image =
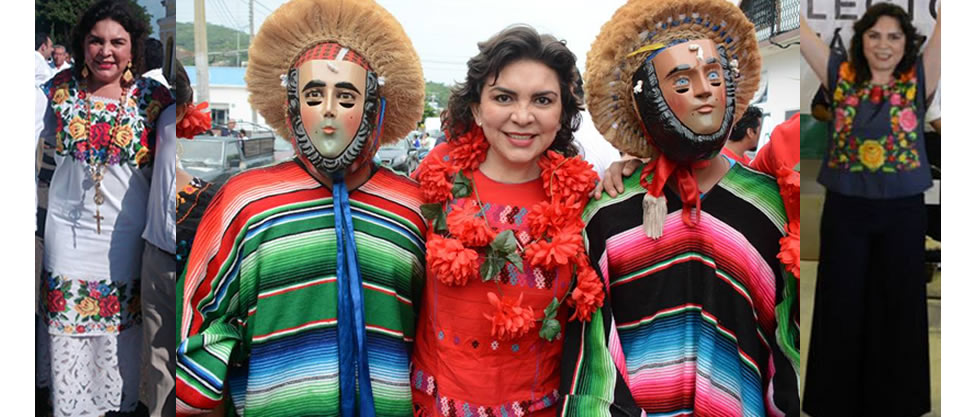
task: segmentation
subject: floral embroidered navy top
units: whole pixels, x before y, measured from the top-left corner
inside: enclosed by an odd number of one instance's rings
[[[832,92],[834,119],[829,128],[830,136],[826,154],[818,179],[828,190],[849,196],[878,199],[900,198],[922,193],[933,184],[924,144],[923,123],[926,109],[923,61],[919,56],[913,69],[907,73],[896,76],[887,85],[875,86],[868,83],[856,84],[853,66],[839,55],[833,54],[829,58],[828,72],[829,88]]]
[[[116,103],[93,100],[89,102],[86,91],[81,88],[69,69],[59,73],[41,87],[50,102],[51,108],[56,114],[56,153],[93,165],[104,162],[108,165],[127,164],[137,168],[151,164],[155,139],[155,120],[164,108],[174,102],[169,90],[153,79],[145,77],[137,79],[127,91],[124,99]]]

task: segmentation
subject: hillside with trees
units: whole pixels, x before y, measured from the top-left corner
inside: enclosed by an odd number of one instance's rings
[[[35,0],[35,30],[47,32],[55,44],[65,45],[70,49],[70,37],[72,28],[79,22],[81,15],[98,0]],[[144,7],[130,0],[134,11],[147,25],[149,32],[150,37],[153,29],[150,23],[150,15]]]
[[[249,44],[249,35],[245,32],[210,23],[207,23],[207,35],[208,61],[211,66],[238,66],[238,57],[241,67],[247,60],[247,51]],[[174,43],[177,50],[177,57],[183,65],[195,65],[195,52],[193,24],[189,23],[177,22],[174,38]],[[237,52],[238,40],[240,45],[239,56]]]

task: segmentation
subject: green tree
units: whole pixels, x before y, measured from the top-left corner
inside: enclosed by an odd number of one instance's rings
[[[70,38],[72,29],[78,24],[83,14],[91,5],[95,4],[98,0],[35,0],[35,29],[46,31],[55,43],[62,44],[70,48],[71,39]],[[133,10],[146,24],[148,30],[147,34],[152,35],[151,16],[144,7],[131,0],[127,0],[133,5]]]
[[[450,93],[451,86],[448,86],[439,82],[427,81],[425,86],[426,88],[426,100],[429,104],[430,100],[434,102],[442,109],[446,109]]]
[[[424,107],[423,118],[425,119],[431,117],[435,117],[439,118],[440,114],[440,112],[435,109],[430,105],[429,101],[428,101],[424,103]]]
[[[209,59],[209,64],[223,66],[236,66],[239,57],[240,63],[246,62],[248,58],[249,35],[245,32],[207,22],[207,47]],[[183,65],[194,65],[195,60],[194,53],[195,49],[193,24],[177,22],[174,37],[174,43],[177,48],[187,51],[190,55],[180,59]],[[240,50],[239,55],[236,51],[239,39]]]

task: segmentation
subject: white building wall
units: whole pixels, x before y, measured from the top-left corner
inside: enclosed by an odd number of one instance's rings
[[[767,80],[767,97],[765,103],[755,103],[770,115],[764,117],[759,143],[760,147],[767,143],[774,127],[784,122],[788,112],[798,111],[800,106],[799,94],[800,80],[800,70],[798,62],[800,57],[799,44],[793,45],[786,49],[764,43],[761,49],[763,58],[762,67],[763,75]],[[761,90],[756,95],[761,94]]]
[[[252,110],[248,98],[249,93],[244,86],[210,85],[210,99],[209,101],[211,109],[224,109],[228,110],[228,117],[235,120],[249,122],[267,126],[263,118],[258,112],[256,121],[252,119]]]

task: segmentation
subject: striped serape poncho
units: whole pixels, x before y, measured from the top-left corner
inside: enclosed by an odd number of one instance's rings
[[[337,325],[336,239],[331,193],[294,160],[270,167],[248,171],[232,178],[213,199],[201,220],[182,280],[180,344],[177,355],[176,393],[178,414],[203,413],[218,406],[227,391],[238,414],[250,416],[339,416],[340,412]],[[366,343],[376,415],[412,416],[409,371],[409,354],[414,338],[416,313],[424,279],[424,254],[426,227],[420,213],[421,195],[416,182],[379,167],[369,180],[349,195],[365,302]]]
[[[586,242],[592,264],[609,285],[610,301],[587,325],[569,323],[563,361],[563,390],[569,393],[565,407],[571,410],[583,406],[588,398],[579,391],[623,403],[632,400],[650,416],[798,416],[799,330],[797,280],[783,269],[777,257],[787,218],[775,179],[734,162],[725,177],[702,197],[700,222],[693,228],[682,223],[680,197],[669,188],[665,189],[669,209],[661,239],[648,239],[642,228],[642,201],[646,190],[639,183],[640,170],[624,180],[625,192],[615,198],[592,200],[585,210]],[[609,353],[595,348],[601,344],[608,345]],[[624,381],[630,392],[620,395]],[[614,374],[613,363],[622,374]]]

